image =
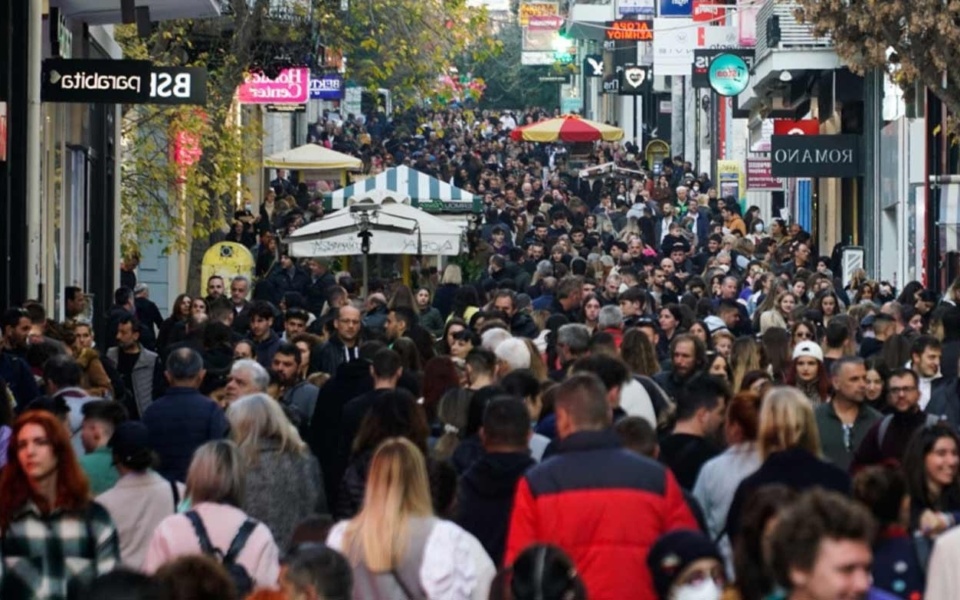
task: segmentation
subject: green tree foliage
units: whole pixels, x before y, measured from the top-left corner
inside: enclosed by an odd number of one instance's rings
[[[456,65],[461,72],[470,72],[476,77],[482,78],[487,85],[480,103],[480,107],[497,109],[506,108],[515,109],[530,106],[553,108],[559,105],[559,92],[556,84],[541,83],[537,80],[541,76],[551,75],[553,69],[549,66],[521,66],[521,51],[522,35],[520,26],[514,21],[501,27],[494,39],[500,52],[489,54],[463,53],[458,60]]]
[[[497,40],[487,34],[488,26],[486,10],[468,7],[465,0],[347,0],[347,11],[342,10],[341,0],[315,0],[315,19],[319,25],[319,41],[327,47],[342,49],[347,60],[347,78],[359,84],[371,88],[389,88],[399,103],[409,105],[422,99],[433,87],[439,75],[447,70],[454,58],[466,52],[477,60],[497,53],[500,48]]]
[[[862,74],[871,69],[884,69],[912,97],[916,86],[925,87],[942,100],[953,115],[960,115],[960,74],[955,67],[960,61],[960,34],[956,25],[960,20],[960,0],[912,0],[905,2],[886,0],[798,0],[797,17],[812,25],[814,33],[832,38],[838,54],[852,71]]]

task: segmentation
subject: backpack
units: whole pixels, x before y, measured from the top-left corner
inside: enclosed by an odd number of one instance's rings
[[[254,583],[246,568],[239,564],[236,560],[256,526],[258,522],[248,518],[244,521],[231,543],[225,555],[220,549],[213,546],[201,519],[194,509],[184,513],[190,521],[196,533],[202,552],[219,560],[228,572],[236,587],[239,597],[243,598],[250,594],[254,587]]]
[[[883,442],[886,434],[893,420],[893,414],[888,414],[881,421],[878,432],[878,448],[882,448]],[[940,415],[927,414],[926,419],[924,424],[926,427],[930,427],[938,423],[941,419]]]

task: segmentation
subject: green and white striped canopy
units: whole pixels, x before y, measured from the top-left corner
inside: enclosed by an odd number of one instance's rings
[[[387,170],[373,177],[368,178],[326,195],[325,210],[336,210],[345,207],[349,199],[355,197],[359,198],[373,190],[389,190],[410,198],[411,205],[429,212],[464,212],[480,210],[480,198],[457,187],[406,166],[399,166]]]

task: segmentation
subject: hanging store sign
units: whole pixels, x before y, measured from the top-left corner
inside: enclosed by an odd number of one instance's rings
[[[812,136],[820,134],[820,124],[818,119],[803,119],[799,120],[781,119],[775,119],[773,125],[773,135],[808,135]]]
[[[250,73],[242,84],[237,88],[237,99],[242,104],[301,104],[307,102],[309,98],[309,84],[310,74],[308,68],[292,68],[283,70],[275,79],[271,79],[262,73]]]
[[[147,61],[88,59],[48,59],[43,62],[41,77],[41,100],[47,102],[82,103],[146,103],[150,101],[151,62]]]
[[[724,54],[733,54],[740,57],[746,64],[749,69],[752,69],[755,62],[755,51],[751,49],[699,49],[694,51],[694,60],[691,75],[691,85],[695,88],[711,88],[709,73],[710,67],[714,59]]]
[[[606,23],[605,35],[607,40],[614,40],[644,42],[653,41],[654,37],[654,33],[653,22],[649,20],[629,21],[631,20],[620,20]]]
[[[343,98],[343,77],[339,74],[326,74],[310,79],[310,99],[329,100],[338,100]]]
[[[518,18],[520,26],[525,28],[529,25],[530,17],[537,16],[555,16],[559,15],[559,3],[555,2],[524,2],[519,5],[518,14]]]
[[[660,6],[659,17],[691,17],[693,8],[693,0],[660,0]]]
[[[772,167],[770,158],[746,158],[746,187],[747,191],[782,191],[784,185],[782,180],[772,175]]]
[[[721,23],[725,16],[725,9],[721,6],[717,0],[692,0],[692,17],[695,22],[706,23]]]
[[[655,0],[617,0],[617,14],[619,17],[630,16],[646,16],[653,17],[656,11],[655,4]]]
[[[776,177],[841,178],[859,176],[863,174],[861,139],[859,135],[841,134],[812,136],[794,135],[774,135],[771,139],[771,174]]]
[[[616,95],[619,93],[620,83],[620,73],[614,73],[603,78],[602,85],[602,93]]]
[[[649,90],[652,82],[652,70],[651,66],[633,65],[625,67],[620,73],[621,77],[618,92],[622,96],[630,96],[641,95]]]
[[[150,104],[181,105],[205,105],[207,98],[207,72],[205,68],[187,67],[161,67],[153,66],[151,70],[150,77],[149,100]]]
[[[710,86],[718,95],[726,97],[738,95],[748,87],[750,79],[749,68],[746,62],[740,57],[731,53],[724,53],[714,59],[710,66],[708,74]]]
[[[583,61],[582,72],[583,76],[592,78],[603,77],[604,73],[604,60],[602,55],[587,55]]]

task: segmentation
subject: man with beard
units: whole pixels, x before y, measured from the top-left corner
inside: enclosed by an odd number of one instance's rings
[[[708,375],[701,375],[689,381],[675,397],[677,409],[677,422],[672,433],[661,441],[659,460],[670,468],[683,489],[692,490],[702,465],[719,453],[720,449],[716,439],[724,424],[726,403],[729,398],[729,389],[718,379]]]
[[[140,343],[140,323],[131,313],[120,317],[117,325],[116,346],[107,350],[107,357],[115,364],[127,390],[131,390],[133,397],[128,396],[125,407],[131,419],[138,420],[145,411],[162,392],[164,387],[163,369],[157,354],[142,347]]]
[[[507,318],[511,332],[515,336],[533,339],[540,333],[535,322],[527,313],[516,310],[517,300],[517,294],[511,290],[499,290],[494,298],[494,309],[503,313]]]
[[[301,354],[299,348],[291,343],[281,343],[273,357],[271,372],[274,380],[278,386],[275,396],[284,408],[294,413],[298,422],[296,424],[301,431],[307,431],[313,416],[318,397],[319,389],[313,384],[300,378]]]
[[[666,371],[662,371],[653,378],[670,398],[675,399],[687,383],[699,372],[706,368],[706,349],[702,341],[697,337],[687,334],[681,334],[674,337],[670,347],[670,356],[672,368]]]
[[[27,311],[21,308],[8,309],[3,315],[2,326],[3,331],[2,346],[3,350],[23,360],[26,358],[27,344],[27,340],[32,326],[32,322]]]

